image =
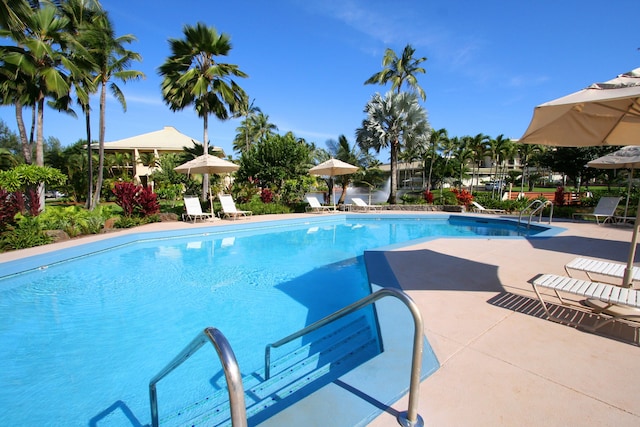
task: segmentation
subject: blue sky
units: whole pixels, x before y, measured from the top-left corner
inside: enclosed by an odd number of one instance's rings
[[[447,128],[450,136],[484,134],[514,138],[522,136],[537,105],[640,66],[640,37],[637,32],[637,0],[620,0],[613,3],[588,0],[449,0],[445,1],[399,0],[242,0],[223,2],[207,0],[185,0],[178,2],[143,0],[102,0],[103,7],[110,12],[118,35],[133,34],[139,40],[129,47],[142,55],[143,61],[131,67],[147,74],[144,80],[120,85],[128,101],[126,114],[114,99],[108,99],[106,141],[112,141],[171,126],[200,141],[204,126],[192,108],[173,114],[162,100],[157,69],[170,53],[167,39],[182,37],[182,26],[202,22],[230,35],[233,49],[224,62],[237,64],[250,78],[238,80],[253,101],[283,133],[289,131],[324,148],[326,141],[344,135],[355,144],[355,132],[364,118],[363,108],[375,92],[385,93],[389,88],[362,83],[379,70],[386,47],[399,54],[407,43],[416,48],[416,57],[426,56],[426,74],[417,76],[428,97],[424,105],[433,129]],[[82,119],[73,119],[49,109],[45,111],[45,137],[55,136],[66,146],[86,137]],[[236,157],[231,143],[241,120],[220,121],[212,118],[209,124],[210,141]],[[0,117],[12,130],[17,130],[13,108],[1,107]],[[97,137],[97,101],[92,132]],[[388,161],[384,153],[379,160]]]

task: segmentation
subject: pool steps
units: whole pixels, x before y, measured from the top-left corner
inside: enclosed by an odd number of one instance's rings
[[[265,381],[264,368],[243,377],[248,424],[256,425],[360,365],[380,353],[380,347],[376,334],[366,316],[361,315],[343,326],[319,337],[271,361],[271,378]],[[161,417],[160,426],[231,426],[227,389],[223,388],[204,400],[190,404],[177,413]]]

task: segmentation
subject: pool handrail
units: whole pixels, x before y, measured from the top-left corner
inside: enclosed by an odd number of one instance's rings
[[[201,332],[170,362],[155,376],[150,380],[149,388],[151,407],[152,427],[159,427],[156,384],[163,378],[188,359],[208,341],[212,343],[217,353],[223,368],[227,384],[229,399],[232,427],[247,427],[247,420],[242,379],[238,363],[234,353],[227,339],[218,329],[211,327],[207,327]]]
[[[531,222],[534,215],[539,214],[538,222],[541,222],[542,218],[542,211],[548,206],[550,206],[549,225],[552,221],[554,205],[552,201],[548,200],[543,200],[537,199],[532,201],[529,205],[520,211],[518,221],[518,225],[520,226],[523,214],[526,210],[531,210],[528,220],[527,228],[530,228]]]
[[[419,397],[419,387],[421,372],[423,344],[423,322],[421,314],[415,302],[405,293],[398,289],[385,287],[335,312],[288,336],[266,346],[265,351],[265,380],[270,379],[270,368],[271,350],[303,336],[323,326],[373,303],[382,298],[389,296],[397,298],[409,308],[414,321],[414,331],[411,372],[410,376],[409,399],[407,411],[400,412],[397,417],[399,424],[405,427],[420,427],[424,425],[422,418],[417,412]]]

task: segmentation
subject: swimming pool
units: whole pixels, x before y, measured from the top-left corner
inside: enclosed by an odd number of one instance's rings
[[[221,329],[233,347],[243,374],[261,367],[264,346],[370,293],[362,255],[365,250],[442,236],[457,237],[516,236],[542,232],[544,228],[525,229],[491,220],[470,218],[370,216],[366,215],[276,223],[246,224],[204,229],[184,237],[179,232],[121,238],[34,258],[29,271],[15,272],[16,265],[2,264],[2,271],[14,273],[0,280],[0,347],[0,406],[7,409],[0,414],[0,425],[143,425],[149,423],[148,381],[206,325]],[[211,365],[210,354],[200,352],[161,388],[178,391],[160,403],[163,410],[176,409],[223,385],[224,378]]]

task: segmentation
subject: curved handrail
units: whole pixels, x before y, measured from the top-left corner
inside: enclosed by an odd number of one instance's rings
[[[414,320],[414,333],[408,409],[397,416],[400,424],[406,427],[417,427],[425,425],[417,411],[419,396],[419,387],[421,371],[423,344],[423,321],[419,310],[416,304],[406,293],[394,288],[383,288],[349,305],[274,343],[268,344],[265,349],[265,379],[270,379],[270,370],[271,348],[277,348],[344,316],[360,309],[384,297],[390,296],[398,299],[408,307]]]
[[[551,208],[549,218],[549,225],[552,221],[554,203],[548,200],[542,200],[536,199],[530,203],[527,207],[521,210],[519,214],[518,223],[520,226],[522,216],[525,211],[532,209],[532,210],[529,216],[527,227],[530,227],[531,222],[534,215],[538,213],[539,217],[538,222],[541,222],[542,212],[545,207],[550,206]],[[538,206],[534,208],[535,205],[539,205]]]
[[[207,327],[192,340],[184,349],[155,376],[150,380],[149,387],[151,406],[152,427],[158,427],[159,424],[158,415],[156,383],[163,378],[188,359],[208,341],[212,343],[217,353],[223,368],[228,388],[232,427],[247,427],[247,420],[242,379],[238,363],[231,347],[227,339],[218,329],[211,327]]]

